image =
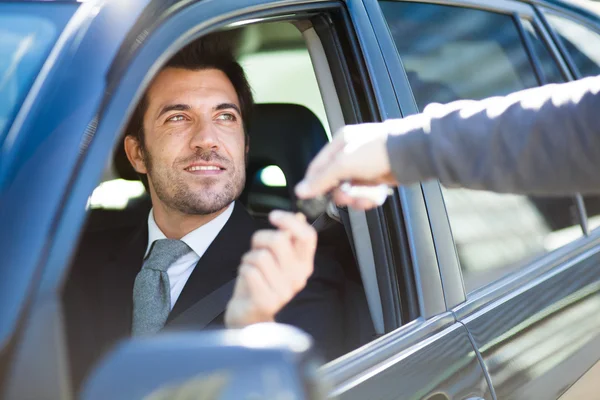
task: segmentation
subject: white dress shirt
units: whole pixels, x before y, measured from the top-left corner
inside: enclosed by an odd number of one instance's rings
[[[187,244],[193,251],[181,257],[168,267],[167,273],[170,281],[171,310],[172,309],[196,265],[207,249],[230,218],[234,208],[234,202],[232,202],[225,211],[211,221],[184,236],[181,240]],[[147,256],[153,242],[160,239],[166,239],[166,237],[157,225],[154,219],[153,210],[151,210],[148,219],[148,245],[146,250],[145,257]]]

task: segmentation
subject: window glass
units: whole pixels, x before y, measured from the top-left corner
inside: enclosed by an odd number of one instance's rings
[[[582,77],[589,76],[594,76],[600,74],[600,35],[586,27],[576,22],[569,19],[551,14],[547,14],[546,17],[548,21],[554,29],[579,72]]]
[[[551,24],[579,72],[582,77],[600,75],[600,34],[599,34],[580,24],[571,20],[551,14],[545,15]],[[600,225],[600,197],[596,196],[585,196],[584,201],[588,217],[589,229],[597,229]]]
[[[479,99],[495,95],[502,95],[525,88],[533,87],[538,84],[527,54],[524,50],[515,24],[511,17],[478,10],[429,4],[394,2],[385,2],[380,3],[406,70],[418,105],[422,109],[430,102],[444,103],[459,99]]]
[[[536,59],[540,66],[541,72],[544,75],[541,77],[542,83],[560,83],[565,81],[556,62],[552,56],[549,50],[541,38],[539,33],[530,21],[525,19],[521,19],[521,23],[535,53]]]
[[[0,143],[1,143],[35,78],[62,29],[75,9],[74,5],[62,4],[46,4],[28,3],[27,6],[8,3],[0,3]]]
[[[330,136],[329,126],[309,53],[301,33],[293,24],[284,22],[278,22],[248,26],[240,31],[240,53],[239,62],[243,67],[252,88],[257,103],[290,103],[304,105],[314,113],[319,118],[327,132]]]
[[[504,94],[538,85],[532,65],[512,17],[479,10],[430,4],[391,2],[381,2],[382,8],[404,65],[418,106],[421,110],[431,102],[443,103],[458,99],[478,99]],[[470,292],[528,264],[534,259],[581,236],[581,229],[577,224],[575,204],[571,198],[537,198],[463,189],[441,187],[463,274],[466,289]],[[548,59],[547,51],[538,38],[534,29],[529,29],[529,33],[540,58]],[[543,71],[552,79],[559,79],[558,70],[547,60]]]

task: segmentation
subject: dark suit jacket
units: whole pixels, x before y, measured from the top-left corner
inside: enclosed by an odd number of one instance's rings
[[[544,196],[571,195],[577,193],[600,194],[600,75],[562,84],[556,84],[524,90],[504,96],[493,97],[479,101],[464,100],[426,108],[422,114],[366,126],[365,130],[371,133],[377,129],[391,134],[387,140],[387,150],[392,170],[397,181],[405,185],[436,178],[445,186]]]
[[[71,351],[71,363],[74,382],[77,386],[89,370],[90,366],[117,341],[130,335],[132,315],[132,296],[135,277],[141,268],[148,238],[147,224],[145,219],[137,229],[114,229],[88,233],[84,236],[65,289],[65,311],[67,323],[67,334]],[[343,321],[342,298],[344,270],[327,253],[327,249],[320,249],[317,253],[314,272],[306,286],[277,316],[277,321],[300,327],[314,337],[316,346],[330,359],[342,354]],[[251,236],[256,230],[267,227],[253,219],[241,204],[237,203],[229,220],[199,261],[186,284],[169,316],[165,329],[170,329],[173,319],[221,286],[236,278],[241,257],[249,248]],[[218,327],[223,325],[223,313],[208,326]]]

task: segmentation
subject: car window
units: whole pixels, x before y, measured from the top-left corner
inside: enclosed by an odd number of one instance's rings
[[[24,99],[62,29],[76,8],[70,4],[51,4],[27,3],[27,5],[10,3],[0,3],[0,143],[1,143]]]
[[[524,32],[532,46],[533,51],[535,55],[536,60],[539,64],[542,76],[540,78],[543,84],[552,83],[560,83],[565,81],[565,80],[556,62],[552,56],[548,48],[541,38],[538,30],[534,26],[531,21],[522,18],[521,23],[524,29]]]
[[[431,102],[445,103],[456,99],[481,99],[535,86],[539,84],[514,20],[511,16],[473,9],[427,4],[383,1],[381,6],[406,70],[418,106],[421,111]],[[480,191],[441,187],[467,291],[470,292],[528,264],[536,258],[581,236],[581,230],[577,224],[575,204],[571,198],[559,199],[537,198]],[[548,55],[535,30],[524,24],[539,58],[545,59],[543,71],[553,80],[562,79],[548,59]]]
[[[459,99],[478,99],[496,95],[502,95],[525,88],[537,86],[536,78],[527,55],[523,48],[519,34],[511,17],[478,10],[430,4],[396,2],[384,1],[381,6],[401,57],[414,93],[417,104],[421,110],[432,101],[443,103]]]
[[[555,31],[558,37],[571,59],[578,72],[581,77],[600,75],[600,34],[592,30],[585,26],[570,19],[552,14],[547,14],[546,18]]]
[[[251,37],[260,37],[262,41],[260,47],[244,46],[240,49],[239,62],[243,67],[252,88],[257,103],[287,103],[303,105],[315,113],[330,136],[329,125],[308,50],[304,44],[300,31],[292,24],[284,22],[277,22],[249,26],[241,31],[244,43],[250,42]],[[278,39],[278,46],[270,42],[275,34]],[[281,45],[282,37],[285,38],[285,44]]]
[[[236,209],[241,213],[249,212],[263,227],[265,221],[259,222],[272,209],[295,209],[295,199],[290,188],[303,177],[306,165],[329,140],[326,130],[327,119],[308,48],[308,43],[299,29],[289,22],[278,22],[275,30],[269,22],[231,28],[211,34],[213,39],[227,50],[232,49],[236,58],[241,64],[256,102],[249,125],[245,160],[237,165],[246,165],[246,179],[237,195]],[[76,255],[73,260],[63,295],[67,325],[76,325],[84,305],[78,300],[83,288],[90,284],[99,290],[112,290],[95,281],[88,282],[90,269],[105,268],[98,254],[120,253],[121,242],[116,246],[109,241],[127,240],[136,229],[148,226],[149,211],[152,204],[142,182],[136,180],[136,175],[123,149],[124,138],[120,137],[108,163],[112,166],[89,199],[87,222]],[[335,325],[341,329],[337,344],[326,349],[327,357],[334,358],[371,340],[373,327],[352,248],[343,225],[334,223],[320,231],[319,244],[326,246],[327,256],[335,259],[335,276],[340,278],[348,276],[343,295],[348,298],[348,311],[341,305],[342,299],[332,297],[331,310],[340,310],[338,314],[350,328],[348,334],[341,335],[342,324]],[[122,135],[139,131],[139,113],[135,110]],[[72,353],[77,354],[78,330],[78,326],[68,333]],[[139,270],[144,260],[141,253],[132,264]],[[239,263],[242,253],[234,260],[225,258],[224,262]],[[355,68],[353,59],[345,58],[350,68]],[[87,262],[88,254],[94,254],[94,263]],[[227,245],[227,251],[237,251],[237,247]],[[323,52],[321,60],[328,61],[327,53]],[[156,194],[158,185],[151,181]],[[143,238],[141,242],[143,247],[148,239]],[[211,181],[205,179],[207,188]]]
[[[581,24],[570,19],[552,14],[547,14],[546,18],[555,31],[564,48],[568,53],[571,59],[573,66],[581,77],[594,76],[600,74],[600,34]],[[596,196],[584,196],[584,202],[588,218],[588,225],[591,230],[596,229],[600,226],[600,197]]]

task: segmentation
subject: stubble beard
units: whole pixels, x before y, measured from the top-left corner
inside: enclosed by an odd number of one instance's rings
[[[183,178],[182,174],[177,172],[170,168],[159,169],[155,168],[151,155],[145,151],[145,161],[149,179],[159,200],[167,207],[187,215],[209,215],[217,212],[228,206],[239,197],[245,185],[245,171],[237,168],[231,161],[227,160],[227,170],[230,174],[230,178],[221,191],[214,188],[222,178],[212,177],[205,177],[202,189],[192,190]],[[226,160],[222,157],[209,152],[208,154],[198,154],[196,159],[201,159],[207,162],[216,160]]]

